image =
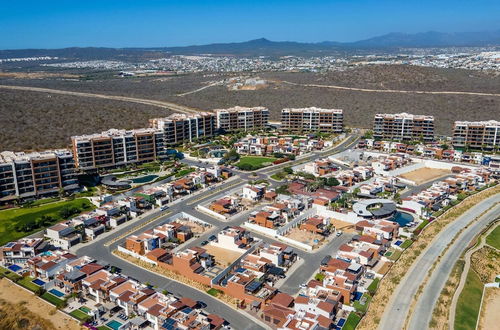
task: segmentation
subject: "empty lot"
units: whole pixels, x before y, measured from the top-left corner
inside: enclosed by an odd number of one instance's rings
[[[424,167],[419,169],[412,171],[399,175],[401,178],[409,180],[414,182],[418,185],[428,182],[451,173],[451,171],[449,170]]]

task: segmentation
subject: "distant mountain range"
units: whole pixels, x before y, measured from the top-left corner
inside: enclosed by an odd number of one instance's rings
[[[56,56],[68,59],[124,59],[153,58],[166,55],[164,53],[189,55],[204,54],[212,54],[242,56],[275,56],[292,55],[311,56],[371,51],[375,50],[384,51],[393,51],[401,48],[464,47],[500,46],[500,30],[495,31],[447,33],[433,31],[429,32],[412,34],[398,33],[392,33],[354,42],[340,42],[328,41],[316,43],[306,43],[286,41],[271,41],[264,38],[235,43],[219,43],[178,47],[136,48],[103,48],[89,47],[83,48],[43,49],[0,50],[0,58],[39,56]]]

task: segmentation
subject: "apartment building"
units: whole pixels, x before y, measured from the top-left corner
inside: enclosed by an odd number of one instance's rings
[[[217,129],[223,132],[242,131],[246,131],[265,128],[267,126],[269,118],[269,110],[264,107],[243,107],[237,106],[226,109],[218,109],[214,110],[216,117],[217,125]]]
[[[213,136],[215,134],[216,118],[213,113],[202,112],[195,114],[173,114],[168,117],[150,119],[150,127],[161,130],[164,134],[164,142],[166,146],[176,145],[186,142],[191,142],[199,138],[204,138]]]
[[[281,111],[281,131],[290,133],[309,132],[337,133],[341,133],[343,130],[343,110],[339,109],[325,109],[313,107],[307,108],[286,108]]]
[[[67,191],[72,191],[79,188],[72,152],[66,149],[59,150],[49,150],[41,152],[34,152],[30,153],[5,151],[0,153],[0,202],[7,202],[19,198],[23,199],[36,197],[58,193],[61,188]]]
[[[491,120],[489,121],[480,121],[476,122],[462,121],[455,121],[453,129],[453,146],[456,148],[463,148],[468,147],[474,149],[480,149],[490,151],[499,150],[500,142],[500,121]]]
[[[380,139],[402,141],[410,141],[421,140],[424,142],[430,142],[434,141],[434,117],[425,115],[416,115],[405,113],[401,113],[397,114],[376,114],[374,120],[373,133],[374,139]]]
[[[104,168],[128,165],[129,164],[147,162],[164,159],[167,157],[164,139],[164,134],[162,130],[151,128],[143,128],[145,129],[125,130],[112,129],[100,133],[88,135],[74,136],[71,138],[73,151],[76,167],[84,171],[89,171]]]

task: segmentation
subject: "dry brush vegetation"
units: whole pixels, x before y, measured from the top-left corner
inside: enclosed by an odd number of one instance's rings
[[[426,227],[424,229],[417,238],[415,242],[410,246],[392,266],[389,271],[380,283],[379,288],[374,296],[366,314],[359,324],[358,329],[375,329],[379,325],[382,315],[396,288],[408,270],[419,256],[429,245],[437,234],[445,227],[466,211],[475,205],[480,201],[492,196],[500,192],[500,184],[494,187],[467,198],[461,203],[455,207],[449,210]]]

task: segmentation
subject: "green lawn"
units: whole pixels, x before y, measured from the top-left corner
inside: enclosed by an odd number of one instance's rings
[[[273,157],[267,157],[247,156],[243,156],[245,157],[241,157],[239,161],[236,165],[239,168],[243,170],[248,170],[250,171],[259,169],[267,165],[263,165],[266,163],[271,163],[277,159]]]
[[[59,214],[59,211],[65,208],[70,208],[75,207],[86,211],[96,208],[88,199],[76,199],[74,200],[64,201],[47,204],[31,208],[19,208],[0,211],[0,245],[23,237],[45,228],[38,228],[25,232],[16,231],[16,225],[29,223],[38,219],[44,216],[51,216],[56,220],[47,225],[49,226],[59,221],[63,220]],[[81,207],[85,205],[85,209]]]
[[[207,292],[208,294],[213,296],[216,297],[220,294],[220,291],[214,288],[211,288],[207,290]]]
[[[475,329],[479,312],[483,288],[483,284],[477,274],[471,269],[470,269],[468,273],[465,285],[458,299],[456,310],[454,329],[459,330]]]
[[[367,289],[370,294],[373,295],[376,291],[378,287],[380,280],[379,278],[375,278],[370,285],[369,285]]]
[[[19,284],[29,290],[33,292],[37,292],[40,288],[40,287],[32,282],[33,278],[28,276],[27,276],[17,282]]]
[[[365,304],[361,304],[360,301],[356,301],[353,303],[353,307],[355,307],[357,311],[363,314],[365,314],[369,304],[372,298],[371,296],[367,294],[363,294],[362,298],[360,299],[363,299],[363,297],[366,299]]]
[[[50,203],[59,201],[61,199],[58,197],[55,197],[51,198],[45,198],[33,201],[30,205],[30,206],[35,207],[33,206],[38,206]]]
[[[64,300],[60,299],[57,297],[48,292],[46,292],[40,297],[57,307],[64,307],[65,303]]]
[[[80,321],[85,321],[89,319],[90,317],[88,314],[78,309],[76,309],[69,313],[69,314],[74,317]]]
[[[405,249],[411,246],[413,242],[413,241],[409,239],[410,240],[407,240],[400,245],[401,248],[404,249]]]
[[[21,278],[21,276],[13,272],[6,268],[2,267],[0,267],[0,274],[13,281],[17,280],[17,279]]]
[[[319,281],[323,281],[326,276],[326,275],[322,273],[318,273],[315,275],[315,279]]]
[[[498,226],[486,237],[486,243],[491,246],[497,249],[500,249],[500,225],[496,225]]]
[[[344,330],[354,330],[358,324],[360,322],[361,318],[360,316],[353,312],[351,312],[348,317],[343,327],[341,328]]]
[[[111,330],[109,327],[105,326],[100,326],[96,328],[99,330]]]
[[[178,178],[182,177],[192,172],[194,172],[194,169],[193,168],[189,168],[187,169],[183,169],[176,173],[175,172],[175,177]]]
[[[395,261],[401,256],[402,252],[401,250],[392,249],[392,247],[385,255],[389,260],[394,261]],[[389,254],[390,252],[390,256]]]

